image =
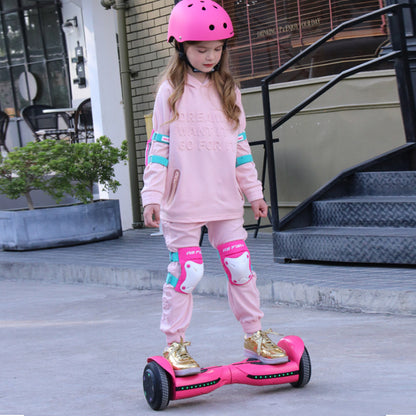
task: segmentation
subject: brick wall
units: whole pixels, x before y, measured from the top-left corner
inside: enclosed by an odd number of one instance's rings
[[[133,73],[131,80],[133,107],[133,112],[140,190],[143,184],[142,177],[144,166],[145,147],[147,140],[145,121],[145,115],[152,112],[157,85],[159,76],[165,67],[172,50],[171,46],[166,42],[168,18],[174,4],[174,0],[130,0],[126,16],[126,25],[130,68]]]

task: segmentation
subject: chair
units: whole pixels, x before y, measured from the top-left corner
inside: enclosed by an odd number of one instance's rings
[[[91,103],[91,99],[88,98],[80,103],[75,113],[74,120],[74,141],[83,141],[87,142],[94,139],[94,128],[93,123]]]
[[[6,136],[9,120],[9,115],[2,111],[0,111],[0,152],[1,150],[2,145],[6,151],[6,152],[10,152],[6,145],[5,140],[6,142]]]
[[[47,109],[54,110],[51,106],[37,104],[33,105],[30,105],[24,108],[21,112],[23,118],[31,130],[37,142],[48,138],[60,139],[62,136],[71,138],[73,134],[73,129],[70,128],[70,116],[65,112],[59,112],[45,113],[42,111]],[[61,119],[66,127],[62,129]]]

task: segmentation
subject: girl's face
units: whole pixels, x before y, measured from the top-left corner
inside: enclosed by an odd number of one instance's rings
[[[206,75],[211,72],[216,65],[220,62],[223,49],[223,41],[200,41],[202,42],[190,43],[185,43],[184,47],[186,55],[189,61],[194,68],[200,71],[195,73],[189,68],[190,73],[202,80],[205,79]]]

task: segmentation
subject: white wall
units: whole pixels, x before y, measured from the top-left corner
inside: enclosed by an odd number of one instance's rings
[[[72,18],[75,12],[78,17],[79,27],[77,32],[67,36],[67,42],[70,58],[75,56],[74,48],[78,40],[84,47],[87,88],[79,88],[76,84],[72,84],[73,100],[73,106],[87,97],[91,97],[92,104],[95,136],[99,137],[105,135],[109,137],[115,146],[119,146],[126,136],[117,48],[116,37],[117,28],[116,19],[116,12],[112,10],[104,10],[99,1],[83,0],[65,0],[63,4],[63,19]],[[131,228],[133,222],[131,204],[130,185],[128,165],[121,164],[116,167],[116,179],[122,184],[116,194],[100,189],[98,198],[114,198],[119,199],[120,203],[123,230]],[[72,79],[76,77],[75,70],[75,64],[70,63]]]
[[[79,44],[83,49],[84,56],[87,62],[88,60],[88,50],[86,47],[82,7],[82,0],[63,0],[62,15],[64,23],[68,19],[77,18],[78,27],[74,28],[73,32],[65,35],[69,61],[70,80],[72,91],[72,104],[74,108],[85,99],[91,97],[89,78],[87,76],[87,84],[85,88],[80,88],[72,81],[77,78],[76,71],[76,64],[71,62],[71,59],[75,57],[75,47]]]

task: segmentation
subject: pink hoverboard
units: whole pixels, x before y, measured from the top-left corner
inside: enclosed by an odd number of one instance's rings
[[[201,374],[183,377],[176,377],[172,367],[166,359],[160,356],[149,357],[143,374],[143,386],[145,397],[150,407],[155,410],[162,410],[168,406],[170,400],[180,400],[208,393],[224,385],[231,384],[245,384],[258,386],[290,383],[294,387],[303,387],[309,382],[311,375],[311,364],[309,354],[301,338],[294,336],[286,336],[279,341],[277,345],[285,350],[289,358],[288,363],[272,365],[264,364],[257,359],[250,358],[243,361],[223,366],[215,366],[201,369]]]

